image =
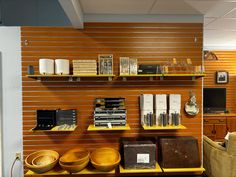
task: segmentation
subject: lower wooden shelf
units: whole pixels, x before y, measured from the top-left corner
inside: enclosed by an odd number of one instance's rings
[[[119,165],[119,169],[121,174],[130,173],[155,173],[162,172],[162,170],[158,163],[156,163],[156,168],[154,169],[124,169],[122,165]]]
[[[92,123],[87,129],[87,131],[117,131],[130,130],[130,127],[127,123],[126,126],[115,126],[111,128],[105,127],[95,127]]]
[[[202,167],[198,167],[200,168],[162,168],[163,172],[202,172],[206,170]]]
[[[69,174],[73,175],[82,174],[80,175],[91,174],[115,174],[115,169],[111,171],[107,172],[100,171],[96,169],[90,165],[89,164],[86,168],[79,172],[75,173],[70,173],[65,170],[64,170],[59,167],[57,167],[45,173],[39,174],[34,172],[30,170],[27,171],[25,175],[31,176],[44,175],[44,176],[47,175],[69,175]]]
[[[186,127],[182,125],[174,126],[164,126],[166,127],[154,125],[155,126],[149,126],[143,125],[143,129],[146,130],[177,130],[186,129]]]

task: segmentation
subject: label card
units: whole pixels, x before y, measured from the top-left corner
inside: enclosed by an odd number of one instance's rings
[[[149,154],[137,154],[137,163],[150,163],[150,161]]]

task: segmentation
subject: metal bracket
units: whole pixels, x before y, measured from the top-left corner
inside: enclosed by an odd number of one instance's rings
[[[37,81],[40,82],[41,82],[41,77],[37,77]]]
[[[108,81],[112,81],[112,77],[108,77]]]
[[[151,81],[153,81],[153,76],[150,76],[149,79]]]
[[[160,76],[160,80],[164,80],[164,77],[162,76]]]
[[[122,77],[122,78],[123,81],[127,81],[127,78],[126,77]]]
[[[69,77],[68,81],[71,82],[73,81],[73,77]]]
[[[78,77],[77,76],[76,81],[80,82],[82,80],[80,79],[82,78]]]
[[[192,76],[192,80],[195,80],[196,78],[196,76]]]

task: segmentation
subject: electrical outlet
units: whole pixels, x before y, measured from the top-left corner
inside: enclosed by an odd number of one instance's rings
[[[21,160],[21,152],[16,152],[15,157],[19,160]]]

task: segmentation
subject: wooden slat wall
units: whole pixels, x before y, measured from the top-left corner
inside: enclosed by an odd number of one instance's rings
[[[223,50],[219,50],[217,51],[212,51],[217,55],[218,59],[219,60],[209,61],[211,60],[206,60],[204,61],[205,65],[206,76],[204,79],[204,87],[213,87],[217,88],[218,87],[227,89],[227,102],[226,107],[230,112],[235,113],[236,111],[236,93],[235,95],[236,87],[236,61],[236,51]],[[216,80],[215,75],[216,71],[221,71],[219,70],[228,71],[229,73],[229,83],[225,84],[216,84]]]
[[[114,55],[114,74],[118,75],[119,56],[137,57],[140,63],[161,63],[166,62],[175,57],[178,59],[192,58],[193,64],[200,65],[202,62],[202,24],[190,24],[126,23],[86,23],[84,30],[77,30],[72,28],[56,27],[21,27],[22,43],[22,65],[23,109],[23,136],[24,156],[34,151],[44,149],[52,149],[61,153],[70,148],[77,146],[81,146],[86,147],[92,150],[97,147],[108,146],[119,148],[119,137],[156,136],[168,135],[181,136],[195,136],[199,141],[199,146],[201,149],[202,121],[202,115],[200,112],[196,117],[191,118],[186,115],[183,110],[183,106],[189,97],[189,91],[192,90],[196,93],[200,108],[202,104],[202,80],[201,78],[194,81],[183,79],[164,81],[151,81],[143,79],[134,79],[124,82],[119,78],[115,77],[113,81],[108,83],[106,79],[98,79],[90,78],[84,79],[80,82],[70,82],[62,80],[48,80],[44,82],[38,82],[33,79],[25,77],[28,65],[33,65],[37,75],[38,69],[38,60],[41,58],[50,58],[54,59],[58,58],[75,59],[97,59],[98,54],[105,54],[110,53]],[[143,131],[140,125],[139,114],[139,95],[144,93],[157,94],[165,93],[167,94],[174,93],[182,95],[182,122],[187,128],[186,130],[170,131]],[[96,97],[125,97],[128,114],[128,122],[131,127],[131,131],[117,132],[86,132],[88,125],[93,123],[92,112],[93,114],[93,102]],[[34,133],[27,131],[36,125],[36,109],[56,109],[58,108],[65,109],[69,109],[73,108],[79,110],[78,117],[78,123],[79,127],[75,132],[69,133]]]

